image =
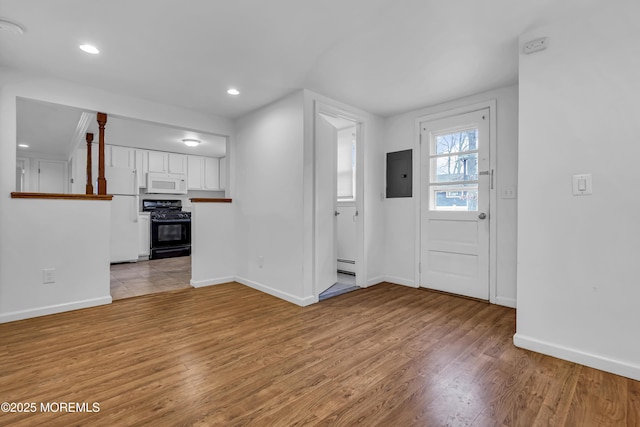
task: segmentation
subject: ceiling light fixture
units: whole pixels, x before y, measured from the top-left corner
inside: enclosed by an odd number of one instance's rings
[[[194,147],[198,146],[201,142],[200,140],[194,139],[182,139],[182,141],[186,146],[190,147]]]
[[[0,19],[0,31],[3,31],[18,35],[23,35],[24,33],[24,29],[19,25],[15,23],[6,20]]]
[[[231,88],[227,90],[227,93],[230,95],[238,95],[240,94],[239,90],[238,90],[234,88]]]
[[[99,53],[99,51],[95,46],[88,44],[83,44],[79,46],[80,49],[87,53],[94,54],[94,55]]]
[[[29,146],[30,145],[21,143],[17,145],[19,146],[17,147],[24,148],[29,148]]]

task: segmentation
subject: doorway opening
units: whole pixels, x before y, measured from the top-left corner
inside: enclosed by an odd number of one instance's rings
[[[324,223],[329,227],[325,247],[327,254],[334,253],[326,258],[325,271],[322,277],[323,281],[318,288],[319,292],[318,299],[322,300],[359,289],[357,272],[358,270],[359,224],[359,201],[361,197],[359,186],[358,149],[359,133],[361,127],[357,120],[334,112],[324,111],[318,114],[318,131],[316,141],[318,145],[316,152],[321,151],[318,157],[318,167],[327,168],[328,172],[320,173],[319,179],[324,178],[324,199],[317,202],[325,205],[323,211],[330,219]]]

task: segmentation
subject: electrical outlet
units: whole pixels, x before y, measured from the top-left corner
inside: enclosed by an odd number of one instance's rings
[[[43,269],[43,284],[51,284],[55,283],[55,268],[50,268],[46,269]]]
[[[258,266],[259,268],[263,268],[264,262],[264,256],[258,256]]]

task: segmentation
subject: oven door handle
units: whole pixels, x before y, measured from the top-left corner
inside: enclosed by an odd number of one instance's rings
[[[178,246],[165,248],[155,248],[154,251],[159,254],[168,253],[173,252],[177,250],[182,250],[187,249],[191,246],[187,245],[182,245]]]

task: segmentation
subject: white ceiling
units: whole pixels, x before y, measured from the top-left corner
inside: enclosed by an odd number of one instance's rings
[[[543,23],[555,14],[601,0],[330,0],[314,1],[292,0],[191,0],[183,2],[172,0],[0,0],[0,16],[22,25],[26,32],[21,36],[0,32],[0,66],[52,76],[128,95],[232,118],[238,117],[300,88],[306,88],[376,114],[387,116],[517,82],[518,35],[528,29]],[[94,43],[102,52],[93,57],[79,50],[78,44]],[[233,98],[224,92],[231,86],[239,88],[242,95]]]
[[[99,129],[95,116],[95,112],[82,110],[77,108],[22,98],[17,99],[17,144],[29,144],[29,149],[18,148],[18,156],[52,158],[63,160],[68,160],[74,149],[79,146],[84,146],[86,131],[94,134],[94,143],[98,142]],[[226,152],[226,141],[225,137],[148,122],[110,115],[105,126],[105,142],[109,144],[171,152],[216,157],[223,157]],[[197,139],[202,142],[196,147],[187,147],[181,140],[187,138]],[[83,112],[91,114],[90,125],[82,127],[81,118]],[[80,126],[84,130],[76,136],[76,130]]]
[[[170,152],[215,157],[224,157],[226,152],[226,137],[148,122],[110,115],[105,128],[105,142],[108,144]],[[181,141],[186,138],[201,140],[200,144],[195,147],[188,147]],[[92,122],[88,132],[94,133],[94,141],[98,142],[98,127],[97,122]]]
[[[28,149],[18,147],[17,156],[33,157],[37,156],[50,159],[68,160],[69,154],[75,147],[77,143],[74,136],[77,127],[81,117],[82,111],[77,109],[55,104],[33,101],[18,98],[16,107],[17,123],[17,143],[29,145]]]

